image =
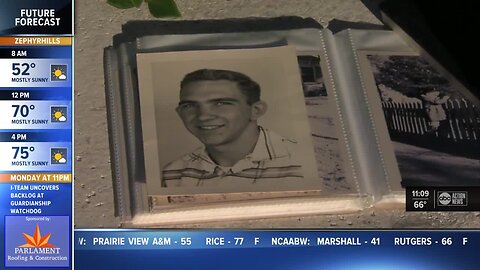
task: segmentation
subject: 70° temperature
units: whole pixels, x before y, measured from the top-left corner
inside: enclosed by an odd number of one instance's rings
[[[13,117],[17,117],[19,115],[23,117],[27,117],[30,111],[35,109],[35,105],[29,105],[31,106],[25,105],[11,105],[14,110]]]

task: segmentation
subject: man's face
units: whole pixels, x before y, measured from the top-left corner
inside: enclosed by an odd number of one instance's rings
[[[228,144],[235,141],[252,121],[252,106],[247,103],[247,99],[242,93],[235,82],[224,80],[218,80],[216,81],[198,81],[187,84],[180,92],[180,100],[177,111],[187,129],[204,144],[208,146],[216,146]]]

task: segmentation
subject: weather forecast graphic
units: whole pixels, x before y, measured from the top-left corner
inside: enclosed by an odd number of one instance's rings
[[[41,2],[30,0],[21,0],[14,2],[0,2],[0,93],[0,181],[0,231],[0,243],[0,263],[0,270],[4,267],[55,267],[72,268],[71,258],[72,216],[72,171],[73,139],[72,98],[73,86],[72,73],[73,55],[72,0],[46,0]]]

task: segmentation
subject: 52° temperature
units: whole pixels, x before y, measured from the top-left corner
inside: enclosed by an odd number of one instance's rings
[[[19,75],[30,75],[29,70],[31,67],[32,69],[36,67],[36,64],[34,63],[12,63],[12,75],[16,76]]]

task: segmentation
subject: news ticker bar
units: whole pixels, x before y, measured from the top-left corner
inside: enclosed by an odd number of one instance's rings
[[[204,249],[227,248],[270,248],[309,247],[348,246],[361,248],[382,247],[396,247],[400,248],[408,246],[448,247],[453,248],[469,246],[471,248],[480,246],[480,231],[166,231],[144,230],[104,230],[100,231],[94,230],[75,230],[75,250],[156,249]]]
[[[406,187],[406,210],[409,211],[480,211],[480,187]]]
[[[75,244],[75,269],[178,269],[220,269],[392,269],[478,269],[478,252],[480,245],[480,231],[165,231],[143,230],[76,230],[74,238]]]

